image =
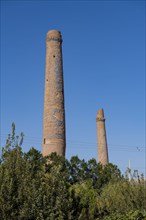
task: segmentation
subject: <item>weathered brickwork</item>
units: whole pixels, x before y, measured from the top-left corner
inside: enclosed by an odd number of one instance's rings
[[[109,163],[108,154],[107,140],[106,135],[105,122],[104,113],[103,109],[100,109],[97,113],[96,120],[97,128],[97,132],[98,148],[98,162],[99,162],[103,165],[105,165]]]
[[[46,68],[45,81],[44,104],[44,116],[43,139],[43,151],[42,149],[43,156],[46,156],[53,152],[56,152],[57,154],[65,156],[66,143],[65,130],[65,120],[64,97],[64,89],[63,74],[62,51],[62,37],[60,31],[54,30],[52,30],[47,33],[46,42]]]

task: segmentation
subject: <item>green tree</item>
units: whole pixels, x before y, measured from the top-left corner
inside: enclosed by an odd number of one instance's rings
[[[146,208],[145,199],[146,190],[144,186],[144,178],[139,178],[137,182],[134,179],[130,182],[123,178],[120,171],[116,165],[110,164],[103,166],[94,159],[88,160],[90,161],[81,160],[76,156],[72,157],[69,162],[63,157],[53,153],[46,157],[42,157],[42,154],[33,147],[25,154],[22,150],[22,145],[24,136],[22,132],[19,137],[15,135],[15,125],[13,122],[12,127],[12,134],[9,134],[5,146],[2,150],[2,155],[0,163],[0,219],[5,220],[88,220],[100,219],[104,220],[129,220],[131,219],[136,220],[146,218],[144,213]]]
[[[134,211],[138,210],[143,212],[145,209],[144,205],[146,190],[144,187],[144,186],[143,182],[139,183],[140,182],[133,182],[135,181],[130,182],[126,180],[121,180],[123,181],[120,181],[113,183],[112,182],[105,186],[99,199],[100,202],[99,205],[101,209],[101,210],[105,210],[108,214],[113,214],[118,212],[120,214],[125,214],[131,211],[131,210]]]
[[[91,180],[87,180],[83,182],[85,183],[77,183],[72,186],[72,187],[75,191],[76,198],[79,198],[78,209],[79,209],[78,218],[76,219],[83,220],[94,220],[98,216],[98,212],[96,204],[96,193],[93,187]]]
[[[20,205],[21,207],[21,202],[19,198],[19,190],[21,190],[21,185],[23,177],[24,169],[24,165],[22,157],[23,157],[21,146],[23,142],[23,133],[20,134],[20,137],[15,135],[15,125],[13,122],[12,127],[12,135],[9,134],[6,142],[6,146],[2,148],[2,155],[0,169],[0,212],[2,219],[15,219],[18,214]]]
[[[23,153],[21,148],[23,136],[21,133],[20,137],[15,135],[15,126],[13,122],[12,127],[12,134],[8,136],[7,140],[6,145],[3,149],[0,167],[0,213],[1,219],[5,220],[22,219],[32,220],[37,219],[47,219],[51,220],[60,219],[72,219],[72,207],[71,209],[72,201],[69,189],[68,176],[66,171],[65,160],[64,158],[53,154],[46,158],[42,158],[41,153],[33,148],[32,147],[28,153]]]

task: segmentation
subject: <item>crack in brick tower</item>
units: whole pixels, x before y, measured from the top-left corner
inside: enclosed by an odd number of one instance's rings
[[[103,109],[99,109],[101,110],[98,110],[96,118],[97,131],[98,147],[98,162],[99,162],[103,165],[105,165],[109,163],[108,154],[108,150],[106,134],[105,123],[104,113]]]
[[[65,119],[64,96],[64,89],[63,72],[62,49],[62,39],[61,32],[56,30],[52,30],[47,33],[46,42],[46,67],[45,80],[44,103],[44,113],[43,136],[43,147],[42,152],[43,156],[46,156],[53,152],[56,152],[57,154],[65,156],[66,143],[65,128]]]

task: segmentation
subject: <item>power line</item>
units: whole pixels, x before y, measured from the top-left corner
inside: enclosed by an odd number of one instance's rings
[[[98,144],[96,143],[83,141],[73,140],[67,140],[67,143],[76,144],[82,144],[91,145],[89,146],[93,145],[94,146]],[[138,148],[143,148],[144,150],[144,147],[141,147],[137,145],[124,145],[126,144],[122,145],[117,143],[118,144],[113,143],[115,144],[110,144],[109,142],[108,146],[114,146],[112,147],[116,146],[115,147],[119,146],[120,147],[136,148],[140,149]],[[32,141],[36,141],[36,139],[38,143],[42,143],[42,138],[33,136],[25,136],[24,134],[24,139],[30,140]],[[3,137],[7,138],[7,135],[6,134],[2,134],[1,137]]]
[[[144,147],[134,146],[125,145],[115,144],[108,144],[109,147],[108,147],[111,152],[111,150],[114,151],[125,151],[130,152],[137,151],[135,152],[139,151],[137,152],[143,151]],[[75,141],[67,140],[67,144],[68,146],[73,145],[74,148],[79,147],[79,148],[77,149],[82,150],[83,148],[87,150],[93,149],[96,149],[97,147],[97,143],[81,141]],[[34,145],[38,144],[42,145],[42,142],[38,140],[42,140],[42,139],[37,137],[36,139],[36,137],[24,136],[24,143],[29,143]],[[3,134],[2,136],[1,134],[1,137],[3,140],[7,138],[7,136]]]

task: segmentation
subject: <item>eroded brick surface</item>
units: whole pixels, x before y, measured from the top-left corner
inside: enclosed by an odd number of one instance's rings
[[[62,37],[60,32],[56,30],[52,30],[47,33],[46,42],[46,68],[45,81],[44,104],[44,116],[43,139],[43,148],[42,152],[44,156],[48,155],[53,152],[55,152],[60,155],[65,155],[66,142],[65,131],[65,120],[64,97],[64,91],[63,74],[62,51]]]
[[[108,154],[108,150],[106,134],[105,123],[104,113],[103,109],[100,109],[97,113],[96,120],[97,128],[97,132],[98,148],[98,162],[99,162],[103,165],[105,165],[109,163]]]

